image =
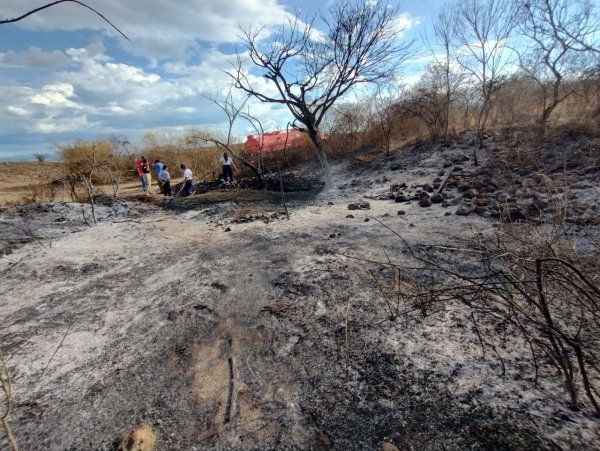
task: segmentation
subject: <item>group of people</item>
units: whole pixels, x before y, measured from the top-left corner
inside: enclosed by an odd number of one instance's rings
[[[152,167],[157,179],[160,193],[164,194],[165,200],[172,199],[171,178],[168,166],[157,159],[153,162]],[[151,182],[152,181],[150,164],[143,155],[136,163],[136,167],[140,178],[142,190],[146,195],[150,195]],[[228,184],[233,181],[233,170],[238,170],[231,158],[226,151],[220,158],[220,162],[222,169],[222,177],[224,182]],[[185,197],[193,194],[193,176],[192,171],[181,163],[180,168],[182,172],[183,184],[181,191]]]

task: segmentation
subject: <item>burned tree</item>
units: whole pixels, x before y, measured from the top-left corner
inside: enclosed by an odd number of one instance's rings
[[[473,154],[474,164],[478,166],[477,149],[481,147],[483,134],[490,111],[492,97],[498,91],[502,81],[502,70],[508,62],[507,55],[508,51],[507,42],[513,30],[515,18],[515,9],[513,4],[499,0],[467,0],[456,5],[454,30],[456,31],[457,44],[461,47],[457,52],[457,61],[475,83],[480,98],[477,116],[477,134]]]
[[[285,105],[294,117],[296,128],[306,132],[315,148],[325,174],[325,189],[332,188],[332,177],[320,133],[320,125],[325,115],[332,105],[357,86],[370,84],[381,85],[390,79],[408,56],[411,43],[401,43],[398,38],[403,29],[398,27],[398,10],[383,3],[346,1],[331,8],[329,17],[322,17],[328,31],[323,35],[314,27],[312,21],[304,24],[297,18],[292,20],[275,33],[267,50],[263,52],[259,37],[262,31],[261,27],[242,30],[242,37],[257,74],[270,82],[268,87],[257,88],[259,78],[245,71],[242,55],[238,54],[237,63],[229,73],[236,87],[262,102]]]
[[[600,20],[594,16],[591,4],[586,0],[521,0],[519,4],[520,32],[528,39],[530,46],[519,55],[521,69],[540,87],[542,99],[541,112],[538,122],[540,138],[544,136],[548,120],[557,106],[573,93],[575,89],[565,89],[565,77],[578,73],[589,64],[591,59],[600,55],[600,45],[598,37],[600,30]]]

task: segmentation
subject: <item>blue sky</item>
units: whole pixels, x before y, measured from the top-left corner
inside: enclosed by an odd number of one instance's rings
[[[88,0],[87,4],[103,14],[132,40],[127,41],[94,13],[74,3],[65,2],[44,10],[15,24],[0,25],[0,160],[31,159],[35,153],[51,153],[60,145],[79,139],[94,139],[112,136],[126,137],[133,142],[139,142],[145,133],[182,133],[193,128],[219,132],[226,132],[226,116],[205,98],[225,89],[227,78],[222,72],[233,58],[239,26],[263,25],[266,33],[284,23],[298,10],[302,19],[328,7],[327,1],[303,0],[188,0],[175,2],[171,0]],[[411,1],[400,3],[407,39],[426,30],[443,0]],[[289,117],[285,109],[263,104],[250,105],[252,113],[260,118],[266,131],[288,122]],[[2,0],[0,18],[14,18],[49,1],[37,0]],[[242,136],[253,131],[240,122],[235,134]],[[415,68],[408,67],[404,74],[415,78]]]

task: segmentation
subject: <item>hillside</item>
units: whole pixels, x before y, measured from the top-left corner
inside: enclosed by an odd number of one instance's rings
[[[581,261],[590,262],[589,283],[598,287],[600,139],[561,132],[534,148],[519,141],[519,133],[489,132],[477,168],[470,161],[473,139],[468,133],[445,147],[418,142],[392,152],[334,162],[335,189],[325,194],[317,190],[286,193],[288,220],[277,192],[238,190],[215,191],[163,205],[159,198],[143,202],[134,198],[98,206],[99,223],[89,227],[89,205],[62,202],[3,207],[0,211],[0,345],[7,359],[15,397],[8,420],[22,449],[115,449],[120,436],[136,424],[147,423],[156,434],[156,450],[317,449],[471,449],[600,449],[600,427],[580,386],[580,410],[571,409],[562,379],[542,355],[533,368],[526,343],[512,324],[481,316],[476,322],[467,304],[433,297],[429,291],[446,286],[414,256],[425,255],[464,274],[478,274],[478,258],[467,257],[476,243],[514,240],[567,236]],[[600,375],[591,369],[590,382],[598,387]],[[303,173],[315,175],[315,167],[305,167]]]

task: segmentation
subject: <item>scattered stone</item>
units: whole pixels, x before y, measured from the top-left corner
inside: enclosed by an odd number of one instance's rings
[[[466,199],[471,199],[478,195],[479,194],[477,190],[473,188],[470,188],[463,193],[463,197],[468,198]]]
[[[432,201],[430,197],[426,192],[422,192],[420,196],[419,197],[419,206],[424,207],[429,207],[432,205]]]
[[[384,213],[382,216],[383,218],[390,217],[390,214],[388,213]]]
[[[453,162],[450,160],[444,160],[443,165],[444,169],[445,168],[452,166]]]
[[[526,220],[526,216],[519,206],[515,204],[508,204],[501,207],[501,217],[504,222],[513,222],[522,221]]]
[[[402,169],[402,165],[398,163],[395,163],[391,165],[390,168],[392,171],[396,171]]]
[[[341,236],[341,233],[339,232],[335,232],[331,233],[329,237],[332,238],[337,238]]]
[[[230,229],[232,228],[228,227],[223,231],[225,232],[229,232],[232,230]]]
[[[446,171],[442,170],[441,169],[438,173],[439,178],[440,177],[443,177],[446,173]]]
[[[398,184],[393,184],[390,186],[390,190],[393,191],[399,191],[407,188],[407,186],[405,182]]]
[[[480,207],[484,207],[490,204],[490,199],[486,197],[476,197],[473,202],[474,202],[475,205]]]
[[[481,216],[485,214],[487,211],[488,210],[484,207],[486,206],[476,206],[473,211],[475,213]]]
[[[334,203],[330,201],[330,202],[327,203],[328,206],[333,206],[334,204]]]
[[[400,215],[401,216],[406,214],[407,213],[403,210],[399,210],[397,213],[397,215]]]
[[[438,204],[444,202],[444,198],[442,194],[438,193],[436,193],[432,196],[431,197],[431,202],[434,203]]]
[[[471,210],[470,206],[466,205],[461,205],[456,211],[456,215],[462,216],[466,216],[470,215],[471,211]]]
[[[427,192],[430,193],[434,191],[433,187],[429,184],[428,185],[427,183],[422,185],[422,189]]]
[[[409,199],[402,193],[395,197],[395,202],[399,203],[400,202],[405,202]]]
[[[348,207],[349,210],[369,210],[370,206],[369,202],[364,201],[360,201],[358,202],[349,204]]]
[[[349,214],[345,216],[347,217],[345,218],[353,219],[354,217],[354,215],[350,214]]]
[[[500,191],[496,194],[496,198],[499,202],[504,203],[508,202],[510,198],[510,197],[507,193]]]
[[[365,217],[364,222],[369,222],[370,220],[370,218],[366,218]]]
[[[446,211],[444,214],[444,216],[451,216],[451,212]]]

